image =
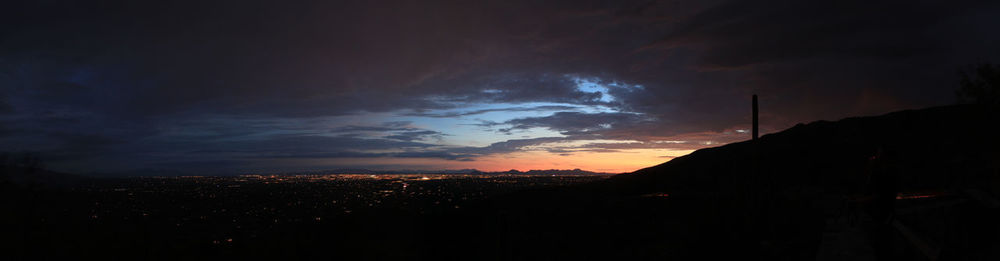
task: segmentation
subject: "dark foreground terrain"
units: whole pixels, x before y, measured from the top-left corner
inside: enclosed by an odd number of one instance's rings
[[[26,259],[105,257],[126,259],[229,258],[279,259],[378,260],[694,260],[718,259],[783,260],[1000,260],[1000,150],[1000,138],[990,126],[997,118],[996,110],[972,106],[949,106],[801,125],[751,141],[700,150],[660,165],[612,177],[501,177],[478,179],[403,177],[388,179],[297,177],[194,178],[105,180],[90,186],[45,187],[4,183],[5,236],[13,240],[3,254]]]
[[[152,177],[109,179],[80,179],[71,184],[24,183],[5,184],[5,237],[12,243],[5,246],[5,255],[26,259],[73,259],[87,257],[135,259],[266,258],[385,259],[420,258],[425,241],[436,236],[429,224],[441,217],[454,215],[465,207],[478,204],[491,197],[523,190],[566,186],[608,178],[604,175],[557,176],[519,175],[443,175],[425,174],[399,175],[338,174],[328,175],[210,177]],[[36,170],[32,175],[62,178],[59,174]]]

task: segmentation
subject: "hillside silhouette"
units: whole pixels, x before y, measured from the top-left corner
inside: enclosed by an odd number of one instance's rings
[[[758,142],[746,141],[713,148],[702,149],[659,165],[614,177],[607,185],[633,193],[666,192],[679,196],[719,193],[735,193],[732,188],[765,186],[777,193],[833,193],[858,192],[865,180],[867,163],[880,146],[897,154],[899,170],[905,173],[900,181],[901,189],[906,190],[976,188],[987,189],[995,194],[1000,155],[1000,139],[992,125],[998,117],[994,110],[974,105],[958,105],[895,112],[879,116],[849,118],[833,122],[821,121],[797,125],[789,129],[761,137]],[[754,160],[759,166],[754,174]]]
[[[974,105],[958,105],[895,112],[879,116],[849,118],[837,121],[816,121],[751,140],[696,151],[665,163],[576,188],[525,192],[494,200],[473,213],[442,223],[475,221],[490,224],[482,231],[451,231],[457,239],[430,256],[458,258],[469,255],[488,260],[591,260],[607,258],[696,260],[726,258],[761,260],[994,260],[999,257],[1000,210],[995,196],[1000,195],[1000,139],[990,125],[998,119],[995,109]],[[877,172],[891,168],[895,176],[887,186]],[[882,154],[892,156],[876,169],[874,161]],[[875,200],[885,194],[889,186],[889,204]]]

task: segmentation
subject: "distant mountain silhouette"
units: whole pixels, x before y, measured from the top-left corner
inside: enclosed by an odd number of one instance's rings
[[[512,170],[500,172],[479,172],[479,174],[508,174],[531,175],[608,175],[613,173],[593,172],[579,169],[565,170],[556,169],[542,170],[534,170],[524,171]]]
[[[96,172],[83,174],[85,176],[103,178],[150,176],[162,176],[166,177],[177,176],[234,176],[250,174],[267,175],[317,175],[340,174],[360,174],[383,175],[408,174],[440,174],[473,175],[494,175],[507,174],[530,175],[610,175],[619,173],[594,172],[579,169],[565,170],[556,169],[520,171],[515,169],[504,171],[483,171],[476,169],[442,169],[438,170],[426,169],[400,169],[378,170],[359,168],[340,168],[338,169],[329,169],[298,171],[274,172],[236,172],[232,171],[216,172],[195,172],[167,169],[146,169],[121,172],[112,172],[100,173]]]
[[[555,169],[543,170],[537,170],[521,171],[514,169],[506,171],[482,171],[475,169],[439,170],[382,170],[360,169],[335,169],[331,170],[324,170],[297,172],[281,173],[289,175],[311,175],[334,174],[383,174],[387,175],[398,174],[457,174],[480,175],[498,175],[505,174],[528,175],[609,175],[614,173],[609,173],[595,172],[578,169],[566,170]]]

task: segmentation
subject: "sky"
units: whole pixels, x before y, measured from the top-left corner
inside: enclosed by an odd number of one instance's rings
[[[750,96],[760,95],[761,133],[773,133],[804,122],[868,115],[954,103],[959,70],[976,63],[1000,62],[1000,3],[993,1],[579,1],[14,1],[0,7],[0,152],[37,152],[50,170],[108,175],[271,173],[351,168],[386,170],[480,169],[485,171],[576,168],[605,172],[627,172],[654,165],[695,150],[750,139]]]

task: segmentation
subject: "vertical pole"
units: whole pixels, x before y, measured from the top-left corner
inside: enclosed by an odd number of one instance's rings
[[[758,136],[758,101],[757,96],[755,93],[752,97],[752,138],[753,140],[757,140]]]
[[[756,142],[759,136],[759,117],[758,98],[755,93],[752,97],[752,141],[752,154],[751,158],[753,166],[753,176],[755,187],[750,189],[758,191],[756,197],[752,201],[751,205],[756,214],[754,223],[764,226],[762,232],[764,237],[769,238],[774,235],[774,217],[771,211],[774,206],[772,200],[775,197],[772,190],[773,186],[773,181],[771,175],[766,172],[761,173],[760,155],[760,144]]]

